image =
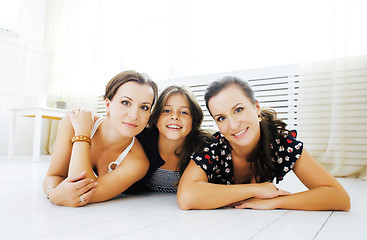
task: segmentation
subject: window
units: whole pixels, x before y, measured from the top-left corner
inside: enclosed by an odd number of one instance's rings
[[[0,29],[2,32],[6,32],[12,34],[17,33],[18,29],[19,10],[20,6],[20,0],[10,0],[12,1],[6,0],[0,0]]]

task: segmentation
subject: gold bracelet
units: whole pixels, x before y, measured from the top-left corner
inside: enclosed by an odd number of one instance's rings
[[[74,142],[88,142],[90,146],[90,137],[82,135],[77,135],[73,137],[71,141],[73,145]]]

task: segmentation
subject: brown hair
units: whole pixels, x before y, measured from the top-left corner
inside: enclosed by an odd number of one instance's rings
[[[146,84],[150,86],[153,90],[154,96],[152,104],[153,107],[158,95],[158,89],[156,83],[153,81],[151,79],[147,74],[137,72],[137,71],[132,70],[128,70],[123,72],[122,72],[113,77],[108,83],[106,87],[104,98],[107,99],[112,100],[120,86],[121,86],[126,83],[132,81],[139,83],[143,85]]]
[[[210,134],[200,128],[201,124],[203,120],[203,112],[195,97],[191,91],[187,87],[183,86],[177,86],[173,85],[166,88],[162,91],[153,110],[149,120],[149,126],[153,128],[157,128],[156,125],[161,114],[163,108],[167,101],[170,96],[177,94],[181,94],[186,97],[188,101],[191,115],[192,119],[192,128],[189,134],[187,135],[182,147],[182,151],[179,155],[176,151],[176,154],[180,160],[178,166],[178,170],[181,176],[189,163],[191,154],[200,146],[206,138],[210,138]]]
[[[270,143],[284,133],[286,125],[282,120],[278,119],[275,111],[270,109],[262,109],[260,113],[261,120],[260,125],[260,139],[257,147],[246,160],[251,163],[251,169],[255,177],[257,182],[272,181],[276,176],[276,170],[272,160],[270,148]],[[254,92],[248,82],[232,76],[226,76],[211,83],[207,88],[204,97],[207,108],[210,111],[208,104],[210,99],[215,96],[224,89],[232,85],[237,85],[254,105],[257,101],[254,95]]]

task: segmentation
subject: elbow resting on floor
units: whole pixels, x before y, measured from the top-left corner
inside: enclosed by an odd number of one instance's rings
[[[334,210],[341,211],[349,211],[351,208],[350,197],[348,193],[343,189],[338,191],[335,200],[338,202]]]
[[[177,200],[179,207],[183,210],[189,210],[194,209],[193,206],[193,205],[195,202],[195,200],[191,193],[186,193],[178,192],[177,196]]]
[[[342,211],[350,211],[351,207],[350,198],[348,194],[347,194],[345,198],[346,198],[345,201],[345,203],[341,210]]]
[[[328,205],[325,210],[345,211],[349,211],[351,208],[350,197],[348,193],[343,189],[337,189],[329,186],[325,186],[328,190],[332,190],[331,194],[329,195],[327,199],[330,199],[330,201],[328,201]],[[321,209],[319,210],[323,210],[325,209]]]

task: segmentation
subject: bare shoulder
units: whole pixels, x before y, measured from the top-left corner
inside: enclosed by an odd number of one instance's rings
[[[140,142],[135,138],[134,144],[129,153],[126,157],[127,160],[132,160],[136,162],[138,161],[139,162],[143,164],[148,163],[149,163],[148,159],[142,146]]]

